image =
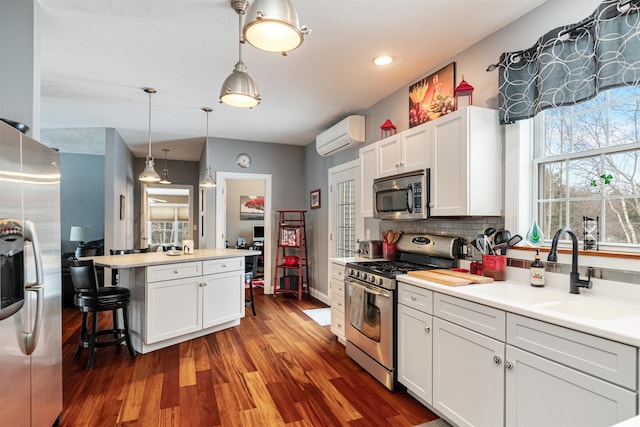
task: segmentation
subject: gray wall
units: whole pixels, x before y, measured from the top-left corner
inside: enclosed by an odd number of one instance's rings
[[[79,225],[91,226],[92,234],[90,240],[104,239],[105,213],[105,156],[95,155],[60,153],[60,164],[61,180],[60,185],[61,249],[62,253],[74,251],[79,242],[69,242],[70,226]]]
[[[315,141],[308,144],[305,151],[305,180],[307,184],[307,191],[314,188],[322,188],[323,201],[322,208],[311,211],[313,227],[313,250],[315,265],[313,272],[315,278],[313,286],[322,294],[328,294],[327,252],[328,220],[327,205],[324,201],[328,182],[328,168],[358,158],[358,149],[380,139],[380,125],[388,118],[397,126],[398,132],[408,129],[408,87],[412,84],[451,62],[456,61],[456,82],[460,81],[463,74],[466,81],[474,86],[473,99],[474,105],[497,109],[498,72],[485,72],[487,66],[497,62],[501,53],[528,48],[543,34],[554,27],[580,21],[591,14],[601,0],[553,0],[545,3],[533,11],[441,64],[409,81],[405,85],[362,113],[352,112],[348,114],[364,114],[366,118],[366,143],[329,158],[322,158],[315,152]],[[366,219],[365,227],[393,228],[406,231],[438,233],[451,235],[470,236],[489,225],[494,226],[504,224],[504,218],[475,218],[471,219],[433,219],[410,224],[393,223]],[[371,229],[371,237],[376,238],[379,234],[379,230]],[[428,55],[428,48],[424,53]]]
[[[279,144],[273,144],[216,138],[208,138],[205,149],[205,158],[201,163],[201,170],[204,170],[204,163],[210,163],[214,177],[217,171],[240,173],[270,174],[272,178],[272,199],[271,224],[265,223],[265,228],[270,227],[273,238],[277,235],[277,210],[308,210],[308,193],[305,186],[305,147]],[[216,206],[215,191],[211,189],[206,191],[205,202],[205,235],[203,239],[203,247],[214,248],[216,240],[215,219]],[[236,158],[239,153],[248,153],[252,159],[252,164],[248,169],[242,169],[236,165]],[[271,259],[275,259],[275,245],[272,241],[265,249],[271,251]],[[314,258],[314,248],[309,247],[309,258]]]

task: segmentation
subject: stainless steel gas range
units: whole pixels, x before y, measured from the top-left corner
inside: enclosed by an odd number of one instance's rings
[[[396,287],[396,276],[412,271],[436,268],[453,268],[456,259],[466,255],[466,243],[461,239],[455,237],[418,234],[404,234],[397,243],[398,253],[397,259],[392,261],[375,261],[347,263],[345,274],[346,304],[346,351],[348,355],[388,389],[392,390],[396,389],[396,306],[397,302]]]

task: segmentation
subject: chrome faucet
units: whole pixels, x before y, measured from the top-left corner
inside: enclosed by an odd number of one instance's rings
[[[580,288],[592,289],[591,274],[592,270],[589,268],[588,273],[588,277],[586,280],[580,279],[578,269],[578,239],[574,232],[570,228],[566,227],[558,230],[553,237],[551,248],[547,260],[551,262],[557,262],[557,247],[560,236],[566,233],[571,237],[572,243],[572,269],[570,275],[570,294],[580,294]]]

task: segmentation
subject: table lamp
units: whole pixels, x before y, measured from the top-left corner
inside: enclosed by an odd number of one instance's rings
[[[91,238],[91,226],[86,226],[80,225],[82,226],[72,226],[70,234],[70,241],[75,241],[80,242],[76,250],[75,255],[77,259],[81,256],[84,249],[85,242]]]

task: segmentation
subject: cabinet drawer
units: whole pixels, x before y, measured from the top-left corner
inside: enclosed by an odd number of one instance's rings
[[[336,308],[343,311],[345,310],[345,296],[343,292],[338,292],[334,291],[331,295],[331,306],[333,310],[334,306]]]
[[[505,312],[497,309],[443,294],[435,293],[434,298],[434,315],[441,318],[469,329],[501,341],[505,341]]]
[[[244,270],[244,257],[236,257],[234,258],[215,259],[203,262],[203,274],[205,275],[238,270]]]
[[[345,278],[344,277],[345,266],[340,264],[335,263],[331,263],[331,277],[336,280],[341,281]]]
[[[344,281],[340,279],[338,279],[332,278],[330,282],[331,286],[331,291],[334,292],[344,293]]]
[[[433,291],[422,288],[401,282],[398,282],[398,303],[402,304],[428,314],[433,314]]]
[[[337,310],[332,307],[331,314],[331,330],[336,336],[341,337],[345,337],[345,315],[343,311]]]
[[[565,365],[630,389],[635,390],[637,374],[636,349],[630,346],[551,324],[510,313],[507,317],[507,342],[512,345],[550,359]]]
[[[152,266],[147,266],[147,282],[153,282],[177,279],[192,277],[202,275],[202,262],[188,262],[184,263],[180,263]]]

